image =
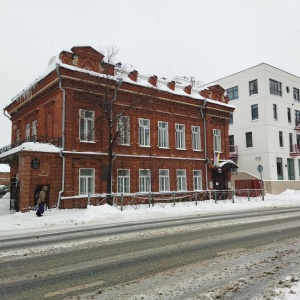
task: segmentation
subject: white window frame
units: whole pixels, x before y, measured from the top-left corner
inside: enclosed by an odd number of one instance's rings
[[[258,120],[259,118],[259,113],[258,104],[255,104],[251,105],[251,115],[252,121]]]
[[[20,136],[21,138],[20,133],[21,133],[20,129],[17,129],[16,132],[16,143],[20,142]]]
[[[246,143],[246,149],[249,148],[253,148],[253,139],[252,132],[247,132],[245,133]]]
[[[128,169],[118,169],[117,172],[118,176],[117,177],[117,189],[118,193],[130,193],[130,170]]]
[[[202,190],[202,171],[200,170],[193,170],[193,187],[194,191],[198,191]]]
[[[186,149],[185,144],[185,125],[183,124],[177,124],[176,122],[175,126],[176,132],[176,148],[181,150],[185,150]]]
[[[234,123],[233,116],[233,112],[232,114],[231,112],[230,117],[229,125],[233,125]]]
[[[34,120],[32,123],[32,137],[35,137],[36,139],[37,135],[37,120]]]
[[[182,169],[178,169],[177,171],[176,169],[177,183],[177,191],[186,191],[187,189],[186,171],[187,170]]]
[[[139,118],[139,145],[142,147],[149,147],[150,145],[150,121],[149,119]]]
[[[282,96],[282,83],[278,81],[272,80],[274,79],[269,79],[270,90],[270,94],[280,96]]]
[[[79,194],[82,195],[87,195],[88,193],[93,194],[95,193],[95,169],[93,168],[80,168],[79,171]]]
[[[192,126],[192,149],[195,151],[200,151],[201,149],[201,145],[200,130],[200,126]]]
[[[25,139],[28,140],[30,139],[30,130],[31,132],[30,127],[30,123],[28,123],[27,125],[26,123],[25,132]]]
[[[169,148],[169,144],[168,129],[168,122],[158,121],[158,144],[159,148]]]
[[[213,144],[214,152],[219,152],[220,154],[221,150],[221,130],[219,129],[213,129]]]
[[[80,120],[79,121],[79,138],[81,142],[94,142],[94,132],[95,112],[93,111],[81,109],[79,111]]]
[[[130,145],[130,120],[129,116],[120,116],[117,123],[118,137],[118,144],[121,145]]]
[[[258,93],[258,84],[257,79],[250,81],[249,84],[249,93],[250,97],[252,95],[257,95]]]
[[[170,191],[170,184],[169,173],[169,169],[159,169],[159,191],[162,192],[166,191]]]
[[[139,192],[150,192],[151,190],[151,170],[149,169],[140,169],[139,172]]]
[[[239,95],[238,86],[233,86],[235,87],[228,88],[226,91],[226,92],[228,96],[229,101],[237,100],[239,99]]]

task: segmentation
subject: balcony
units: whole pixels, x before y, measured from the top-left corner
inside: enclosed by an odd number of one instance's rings
[[[229,156],[231,160],[235,160],[235,162],[238,158],[238,146],[234,145],[229,145]]]
[[[31,142],[47,144],[51,144],[58,147],[61,147],[61,137],[50,137],[46,135],[47,136],[32,136],[25,139],[9,145],[0,148],[0,154],[2,154],[8,151],[17,147],[26,142]]]
[[[300,130],[300,120],[297,120],[296,118],[295,126],[295,130]]]
[[[290,155],[293,156],[299,156],[300,154],[300,144],[291,144],[290,147]]]

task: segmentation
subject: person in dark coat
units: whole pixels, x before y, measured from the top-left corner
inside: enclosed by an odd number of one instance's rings
[[[44,205],[46,198],[46,192],[48,191],[48,187],[46,186],[44,186],[40,192],[39,195],[38,200],[37,198],[38,209],[36,213],[37,216],[40,217],[43,215],[44,211]]]

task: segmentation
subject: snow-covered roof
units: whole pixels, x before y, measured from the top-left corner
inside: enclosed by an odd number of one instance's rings
[[[199,86],[192,88],[191,94],[186,93],[184,90],[184,85],[181,83],[175,83],[175,90],[170,89],[167,85],[171,81],[165,78],[157,79],[157,86],[154,86],[148,82],[149,76],[138,74],[137,81],[132,81],[128,76],[131,70],[127,69],[122,75],[118,74],[115,76],[108,76],[113,80],[119,80],[121,77],[124,83],[125,82],[132,84],[160,90],[170,92],[170,93],[201,100],[206,99],[206,101],[212,103],[228,107],[235,108],[235,106],[206,98],[200,96],[199,92],[204,89],[214,84]],[[23,97],[28,98],[32,96],[32,92],[37,83],[47,76],[50,73],[55,70],[58,65],[64,68],[78,72],[85,73],[93,76],[102,77],[107,77],[107,75],[93,71],[62,63],[62,62],[58,55],[51,58],[45,71],[31,84],[25,89],[13,98],[12,102],[19,99]],[[71,53],[73,52],[70,50],[63,50]]]
[[[51,144],[47,144],[30,142],[26,142],[22,144],[21,145],[11,149],[1,154],[0,153],[0,158],[1,158],[17,153],[21,151],[29,151],[40,152],[55,153],[59,153],[61,150],[61,148],[59,148]]]

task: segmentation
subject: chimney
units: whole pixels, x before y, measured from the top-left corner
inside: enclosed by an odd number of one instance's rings
[[[138,75],[138,71],[134,70],[130,72],[128,76],[130,79],[136,82],[137,82]]]
[[[60,54],[60,58],[62,62],[62,63],[70,65],[73,65],[73,61],[75,57],[73,56],[74,54],[67,51],[62,51]]]
[[[211,92],[209,90],[205,89],[203,90],[202,90],[198,93],[203,97],[209,99],[210,98],[211,100]]]
[[[151,76],[148,80],[148,82],[154,86],[157,86],[157,77],[158,76],[155,75]]]
[[[192,87],[193,86],[189,85],[185,87],[184,88],[184,92],[190,95],[191,93]]]
[[[174,91],[175,89],[175,81],[172,81],[168,83],[167,86],[168,88]]]

